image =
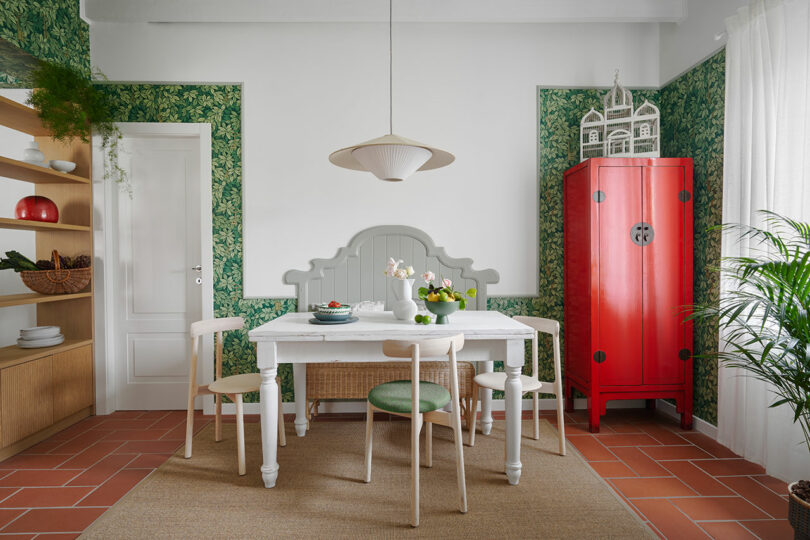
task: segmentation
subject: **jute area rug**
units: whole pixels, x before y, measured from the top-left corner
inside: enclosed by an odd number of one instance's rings
[[[261,460],[259,424],[246,424],[247,476],[236,475],[235,424],[224,424],[224,441],[215,444],[211,424],[194,437],[193,458],[183,459],[182,449],[97,520],[81,537],[89,539],[138,538],[389,538],[412,537],[445,538],[653,538],[653,534],[589,467],[570,444],[566,458],[557,454],[556,430],[546,421],[541,421],[541,437],[538,442],[524,435],[533,433],[530,421],[523,424],[522,455],[523,471],[519,486],[508,486],[503,470],[504,448],[504,421],[495,422],[491,436],[477,435],[475,447],[464,447],[469,511],[461,515],[457,509],[456,473],[451,430],[434,426],[433,468],[421,468],[421,527],[410,528],[409,422],[375,421],[372,483],[362,483],[364,424],[360,422],[315,422],[305,438],[297,438],[288,425],[287,447],[279,448],[280,475],[275,489],[264,489],[259,469]]]

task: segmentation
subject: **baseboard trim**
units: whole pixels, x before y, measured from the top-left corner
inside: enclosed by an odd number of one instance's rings
[[[710,423],[698,417],[693,416],[693,429],[710,437],[715,440],[717,440],[717,427]],[[680,419],[680,413],[677,412],[675,405],[659,398],[656,402],[656,410],[665,416],[678,420]]]
[[[362,400],[349,401],[322,402],[319,411],[321,413],[366,413],[366,402]],[[608,403],[608,408],[613,409],[636,408],[643,408],[646,400],[617,400]],[[556,400],[552,398],[540,399],[539,408],[543,410],[556,410]],[[244,403],[244,414],[260,414],[259,403]],[[505,403],[503,399],[494,399],[492,403],[492,411],[505,411]],[[283,407],[284,414],[295,414],[295,402],[284,402]],[[223,414],[235,415],[235,405],[231,403],[224,403],[223,408]],[[575,399],[575,409],[587,409],[587,400],[584,398]],[[522,399],[522,410],[532,410],[532,399]]]

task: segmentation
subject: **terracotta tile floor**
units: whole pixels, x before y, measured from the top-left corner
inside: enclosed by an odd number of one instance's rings
[[[792,530],[786,520],[787,507],[786,484],[764,474],[763,468],[742,459],[703,434],[681,430],[675,422],[645,410],[610,410],[602,422],[602,433],[588,434],[584,411],[567,414],[567,439],[584,455],[591,467],[610,484],[658,535],[667,538],[792,538]],[[0,462],[0,538],[50,539],[75,538],[99,516],[159,466],[184,442],[184,411],[120,411],[111,415],[88,418],[18,455]],[[362,420],[361,414],[319,416],[316,421]],[[211,421],[211,417],[196,416],[196,431]],[[546,410],[543,416],[556,425],[556,415]],[[257,421],[257,417],[248,417],[246,421]]]

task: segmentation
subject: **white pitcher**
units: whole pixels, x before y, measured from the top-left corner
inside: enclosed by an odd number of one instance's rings
[[[396,300],[393,304],[392,309],[395,317],[400,320],[412,320],[417,313],[418,307],[412,297],[412,292],[415,279],[392,279],[392,291]]]

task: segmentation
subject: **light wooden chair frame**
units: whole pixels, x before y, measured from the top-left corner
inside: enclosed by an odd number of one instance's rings
[[[539,393],[555,394],[558,424],[559,454],[565,457],[566,451],[564,419],[564,397],[562,389],[560,350],[560,327],[559,322],[551,319],[526,316],[514,316],[515,320],[535,329],[536,331],[532,339],[531,351],[532,357],[532,371],[531,380],[524,388],[523,393],[532,392],[533,398],[534,440],[539,439]],[[539,380],[538,358],[538,332],[551,335],[553,344],[553,359],[555,380],[551,382],[544,382]],[[494,374],[483,374],[474,378],[473,389],[472,424],[469,433],[469,445],[474,446],[479,391],[481,387],[503,391],[505,384],[505,373],[497,384],[482,384],[482,378],[490,377]]]
[[[421,357],[432,357],[448,355],[449,359],[448,365],[450,382],[451,412],[437,410],[424,413],[397,413],[377,408],[368,401],[367,408],[365,449],[365,470],[364,481],[368,484],[371,480],[373,417],[375,410],[410,418],[411,422],[411,525],[416,528],[419,524],[419,481],[420,451],[419,442],[422,425],[426,423],[426,467],[432,467],[432,424],[439,424],[453,429],[456,455],[459,508],[461,513],[467,513],[467,502],[460,414],[459,388],[456,352],[462,349],[464,342],[463,333],[452,337],[415,341],[386,340],[383,344],[383,355],[394,358],[411,358],[412,412],[415,407],[418,412],[420,402],[419,367]]]
[[[237,451],[239,475],[246,475],[245,456],[243,405],[242,394],[259,390],[261,378],[258,373],[222,377],[223,332],[244,328],[244,319],[240,316],[199,321],[191,324],[190,333],[192,344],[189,371],[189,386],[184,457],[188,460],[192,455],[192,442],[194,430],[194,401],[197,396],[214,394],[216,407],[215,418],[215,441],[222,441],[222,394],[226,395],[234,402],[236,409]],[[215,359],[215,379],[210,385],[197,385],[197,371],[200,337],[216,334]],[[278,436],[280,446],[286,446],[286,440],[282,407],[281,393],[279,392],[279,403]],[[280,378],[275,380],[280,386]]]

